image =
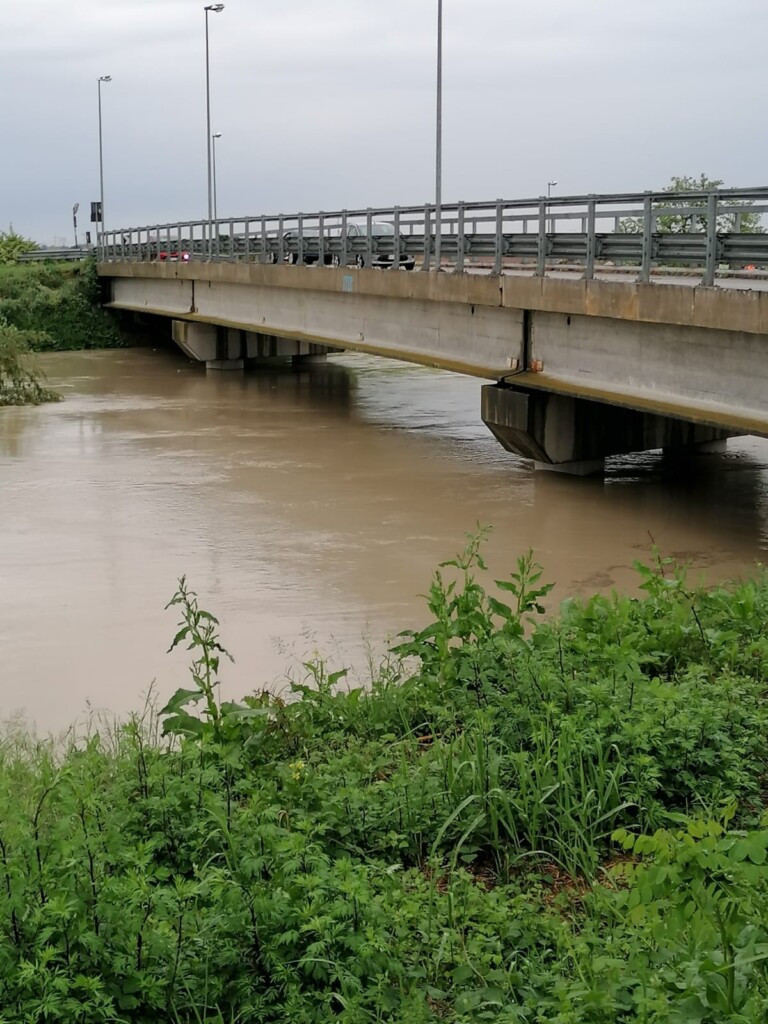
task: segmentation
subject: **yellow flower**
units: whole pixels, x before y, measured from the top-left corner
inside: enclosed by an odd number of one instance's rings
[[[305,767],[303,760],[297,760],[289,765],[294,781],[300,781]]]

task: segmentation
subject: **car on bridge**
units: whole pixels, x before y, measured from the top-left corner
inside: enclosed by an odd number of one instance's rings
[[[394,225],[388,222],[373,222],[371,226],[373,249],[370,266],[382,269],[391,269],[394,261],[394,252],[389,253],[379,251],[379,242],[392,240],[391,246],[394,251]],[[346,227],[346,236],[348,240],[360,239],[359,244],[348,247],[346,264],[361,267],[367,266],[367,254],[361,250],[368,235],[367,223],[349,222]],[[319,227],[303,227],[301,233],[302,241],[310,243],[309,251],[304,247],[302,258],[304,265],[316,265],[319,260],[318,242],[320,235]],[[288,248],[283,257],[285,262],[295,266],[300,258],[298,252],[299,234],[298,228],[288,228],[282,235],[284,249]],[[341,261],[339,252],[327,252],[327,244],[333,237],[336,249],[342,234],[341,230],[335,235],[326,238],[326,250],[323,255],[324,265],[339,266]],[[415,269],[415,258],[405,253],[405,239],[401,234],[399,264],[401,269],[410,270]],[[277,262],[277,257],[273,255],[273,261]]]
[[[290,228],[282,234],[284,248],[288,247],[290,251],[285,252],[283,259],[287,263],[294,265],[298,264],[299,254],[298,256],[299,233],[298,228]],[[315,241],[319,240],[320,233],[318,228],[307,227],[302,229],[301,236],[303,241],[311,240]],[[308,265],[316,265],[319,260],[319,251],[303,251],[303,264]],[[331,254],[326,252],[324,258],[324,265],[332,265],[333,261]]]
[[[189,262],[191,255],[189,250],[182,244],[152,234],[147,240],[147,244],[149,248],[149,258],[152,261],[171,262]]]
[[[389,253],[378,251],[378,244],[382,240],[392,240],[392,247],[394,251],[395,230],[392,223],[381,221],[371,223],[371,235],[373,243],[373,250],[369,265],[367,261],[367,254],[359,251],[348,254],[347,262],[362,268],[368,265],[382,269],[392,269],[394,261],[394,252]],[[366,223],[359,223],[351,222],[346,225],[346,235],[348,240],[359,239],[368,239],[368,227]],[[401,234],[400,239],[400,245],[399,268],[406,270],[415,270],[415,258],[405,252],[406,239]],[[339,257],[335,256],[335,265],[338,265]]]

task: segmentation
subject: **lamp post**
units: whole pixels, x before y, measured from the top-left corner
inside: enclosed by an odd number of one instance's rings
[[[547,181],[547,196],[549,200],[551,197],[551,192],[552,188],[558,185],[558,180]],[[554,218],[550,218],[549,225],[549,232],[554,234]]]
[[[439,272],[441,265],[442,173],[442,76],[443,54],[443,0],[438,0],[437,21],[437,78],[436,101],[436,175],[435,198],[435,265]]]
[[[218,13],[224,11],[224,3],[208,4],[204,7],[205,17],[205,52],[206,74],[206,133],[207,167],[208,205],[208,258],[212,257],[212,235],[213,213],[212,178],[212,151],[211,128],[210,83],[209,40],[209,12]]]
[[[214,221],[218,222],[217,207],[217,179],[216,166],[216,140],[222,137],[222,132],[212,133],[212,157],[213,179],[213,215]]]
[[[104,185],[103,162],[103,142],[102,119],[102,112],[101,89],[102,83],[107,83],[113,81],[110,75],[99,76],[97,84],[98,90],[99,143],[100,192],[100,227],[102,236],[105,230],[104,205]]]
[[[77,232],[77,215],[79,208],[79,203],[75,203],[72,210],[74,231],[74,243],[76,249],[78,245]]]

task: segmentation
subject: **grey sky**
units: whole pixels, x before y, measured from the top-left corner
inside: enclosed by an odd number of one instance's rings
[[[735,186],[765,184],[767,163],[765,41],[768,36],[767,0],[509,0],[445,0],[444,200],[506,198],[540,194],[554,177],[560,193],[645,189],[664,185],[672,174],[705,172]],[[218,145],[220,216],[424,202],[433,196],[436,0],[228,0],[225,12],[210,19],[213,129],[224,134]],[[0,223],[47,242],[58,236],[71,240],[71,207],[80,201],[80,227],[86,227],[88,201],[98,198],[97,77],[109,73],[114,80],[103,88],[107,226],[127,226],[206,215],[204,3],[193,0],[0,0],[0,139]]]

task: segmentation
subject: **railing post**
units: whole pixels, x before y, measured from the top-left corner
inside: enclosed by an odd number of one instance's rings
[[[502,274],[503,264],[503,249],[504,245],[503,230],[503,200],[497,200],[496,207],[495,233],[494,244],[494,264],[492,274],[497,276]]]
[[[371,267],[373,262],[373,237],[372,233],[373,229],[373,217],[372,210],[369,206],[366,213],[366,242],[365,267]]]
[[[284,217],[281,213],[278,218],[278,245],[277,262],[282,265],[285,256],[284,239]]]
[[[649,282],[650,278],[652,255],[653,239],[653,220],[652,197],[652,193],[646,193],[644,197],[643,208],[643,227],[641,263],[639,279],[642,282]]]
[[[260,244],[261,249],[259,258],[259,262],[265,262],[268,251],[268,244],[266,224],[266,219],[263,215],[260,220],[261,241]]]
[[[590,197],[588,201],[587,212],[585,279],[592,280],[594,276],[596,253],[596,201],[594,197]]]
[[[342,268],[348,266],[348,214],[346,210],[342,210],[341,219],[341,250],[339,263]]]
[[[303,229],[304,215],[300,212],[298,215],[298,251],[296,261],[295,261],[297,265],[304,265],[304,244]]]
[[[707,227],[706,250],[706,260],[703,284],[710,287],[714,285],[716,272],[718,239],[717,234],[717,219],[718,197],[716,192],[710,192],[707,199]]]
[[[244,223],[244,258],[246,263],[250,263],[250,222],[247,218]]]
[[[325,249],[324,226],[324,214],[321,210],[318,215],[318,257],[317,266],[322,268],[325,264]]]
[[[425,206],[424,221],[424,257],[422,265],[422,270],[428,271],[431,266],[431,207],[429,205]]]
[[[456,264],[453,272],[459,274],[464,272],[465,262],[465,205],[464,201],[460,201],[458,205],[457,244],[457,249]]]
[[[400,216],[401,218],[400,208],[396,206],[393,211],[393,225],[394,229],[393,250],[393,256],[392,269],[400,270],[401,247],[400,226]]]
[[[547,205],[546,200],[542,197],[539,204],[537,259],[536,276],[542,277],[545,276],[546,270],[547,242]]]

